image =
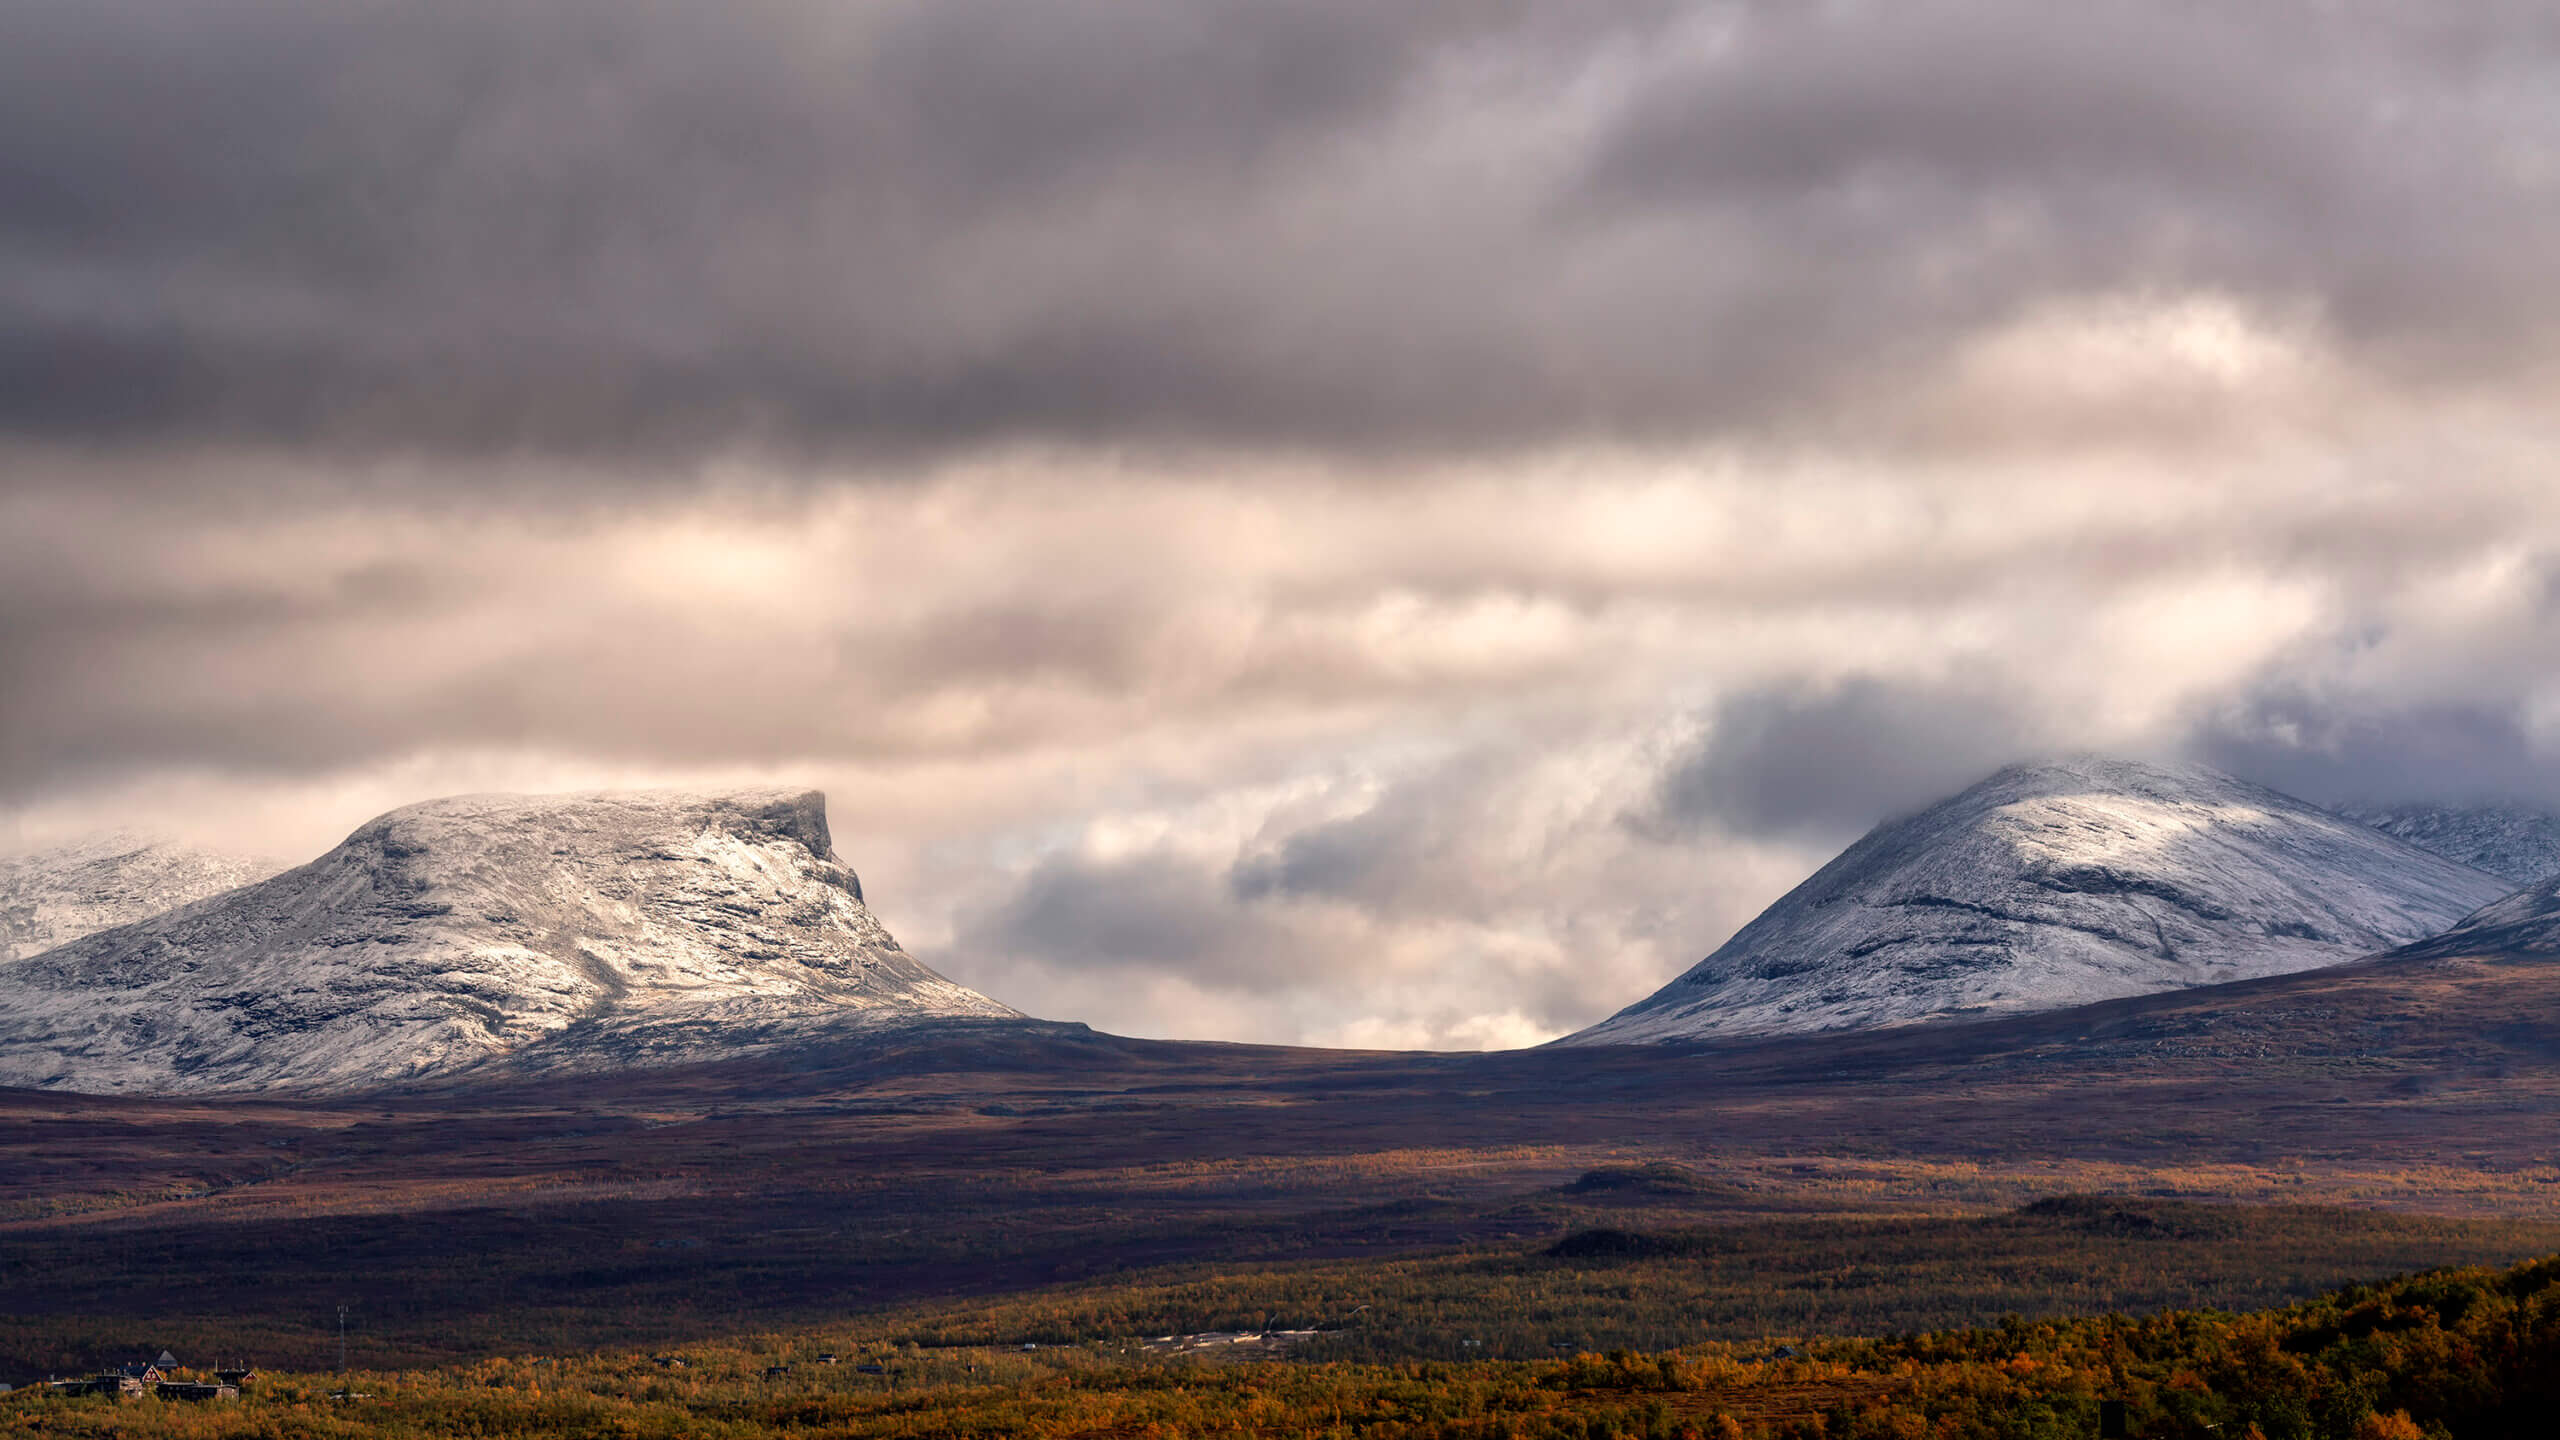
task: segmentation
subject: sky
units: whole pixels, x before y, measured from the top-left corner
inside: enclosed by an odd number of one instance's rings
[[[2213,764],[2317,800],[2560,801],[2560,11],[2532,3],[1619,4],[1581,0],[914,0],[0,0],[0,849],[122,825],[298,861],[391,806],[458,791],[804,782],[827,790],[837,846],[908,949],[1014,1006],[1126,1033],[1336,1045],[1470,1048],[1534,1043],[1602,1018],[1679,972],[1862,830],[2024,757],[2085,750]]]

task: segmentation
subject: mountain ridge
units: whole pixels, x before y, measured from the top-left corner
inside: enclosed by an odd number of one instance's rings
[[[100,931],[140,920],[265,878],[286,867],[261,858],[216,851],[141,832],[116,831],[79,841],[0,858],[0,965],[32,956]]]
[[[2393,952],[2394,957],[2414,959],[2453,959],[2483,957],[2560,957],[2560,876],[2555,876],[2490,903],[2440,933],[2418,940]]]
[[[2494,874],[2520,889],[2560,875],[2560,818],[2545,812],[2507,805],[2450,806],[2433,804],[2359,805],[2337,807],[2339,813],[2456,862]]]

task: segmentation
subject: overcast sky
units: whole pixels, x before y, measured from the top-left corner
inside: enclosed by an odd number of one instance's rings
[[[803,781],[828,789],[838,847],[911,950],[1022,1009],[1136,1034],[1466,1048],[1542,1040],[1606,1015],[1684,968],[1866,826],[2028,755],[2082,749],[2213,762],[2314,798],[2560,799],[2560,16],[2546,3],[1608,4],[1584,0],[913,0],[0,0],[0,844],[31,847],[109,822],[306,859],[382,808],[457,790]]]

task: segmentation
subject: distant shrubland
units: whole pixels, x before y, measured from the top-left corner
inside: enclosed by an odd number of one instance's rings
[[[2124,1402],[2134,1435],[2182,1440],[2405,1440],[2544,1436],[2560,1406],[2560,1257],[2503,1269],[2460,1269],[2347,1288],[2304,1304],[2252,1313],[2194,1310],[1999,1323],[1892,1337],[1700,1343],[1652,1353],[1626,1349],[1537,1360],[1222,1363],[1148,1358],[1127,1344],[941,1349],[804,1334],[690,1347],[682,1355],[614,1354],[496,1359],[435,1370],[356,1374],[346,1383],[364,1398],[332,1399],[333,1377],[266,1376],[236,1405],[0,1396],[0,1419],[28,1434],[206,1439],[469,1436],[679,1437],[1168,1436],[1368,1437],[1372,1440],[1971,1440],[2093,1436],[2102,1401]]]

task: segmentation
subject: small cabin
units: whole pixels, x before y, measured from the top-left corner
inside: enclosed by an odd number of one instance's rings
[[[157,1396],[164,1400],[178,1400],[194,1402],[235,1401],[239,1398],[239,1389],[235,1384],[174,1381],[158,1381],[155,1388]]]
[[[141,1377],[120,1371],[109,1371],[90,1377],[84,1381],[65,1382],[63,1387],[71,1393],[82,1393],[105,1396],[118,1399],[138,1398],[148,1393],[150,1382]],[[153,1368],[150,1372],[156,1382],[157,1371]]]

